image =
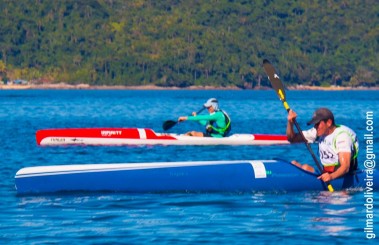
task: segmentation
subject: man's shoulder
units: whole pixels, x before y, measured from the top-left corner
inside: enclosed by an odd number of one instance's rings
[[[224,115],[224,111],[223,110],[219,110],[214,113],[219,116],[220,115]]]
[[[350,142],[351,145],[352,144],[357,140],[356,135],[356,134],[353,130],[348,127],[341,125],[339,125],[333,133],[332,135],[333,141],[336,143],[334,144],[338,144],[338,142],[345,142],[343,141]]]
[[[335,129],[334,133],[336,136],[344,133],[351,135],[356,135],[356,133],[350,128],[344,125],[337,125],[336,130]]]

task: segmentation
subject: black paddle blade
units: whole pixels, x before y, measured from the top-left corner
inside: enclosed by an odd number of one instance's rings
[[[177,124],[177,121],[169,120],[168,120],[164,122],[162,126],[164,131],[168,130]]]
[[[270,81],[272,86],[277,93],[280,99],[280,100],[285,101],[286,96],[285,93],[285,89],[283,84],[276,72],[275,69],[271,63],[266,59],[264,59],[263,62],[263,66],[265,71],[268,76],[269,81]]]

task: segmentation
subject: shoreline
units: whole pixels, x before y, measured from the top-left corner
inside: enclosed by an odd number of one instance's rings
[[[0,85],[0,90],[31,90],[35,89],[56,90],[64,90],[68,89],[73,90],[245,90],[234,86],[225,87],[205,86],[191,86],[186,88],[172,87],[161,87],[154,85],[128,86],[119,86],[97,85],[93,86],[86,84],[81,84],[73,85],[62,83],[55,84],[43,84],[11,85]],[[361,90],[379,90],[379,87],[347,87],[337,86],[323,87],[317,86],[297,85],[295,86],[288,86],[286,90],[309,90],[332,91]],[[245,89],[248,90],[267,90],[272,89],[269,87],[259,87],[261,88]]]

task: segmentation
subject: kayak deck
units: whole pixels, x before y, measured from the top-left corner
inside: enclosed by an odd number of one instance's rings
[[[16,174],[15,178],[17,193],[22,194],[83,191],[142,192],[217,192],[264,191],[285,191],[326,190],[324,183],[317,179],[317,175],[303,170],[285,161],[279,160],[243,160],[239,161],[209,161],[187,162],[139,163],[103,164],[63,165],[31,167],[20,169]],[[366,171],[358,171],[356,175],[349,175],[331,182],[335,190],[350,188],[365,188]],[[371,187],[378,190],[378,184]],[[377,170],[374,178],[379,178]]]
[[[157,133],[151,129],[145,128],[68,128],[66,129],[44,129],[36,131],[36,140],[38,145],[46,146],[61,145],[272,145],[289,144],[286,135],[255,134],[234,134],[230,136],[221,138],[205,137],[195,137],[179,134]]]

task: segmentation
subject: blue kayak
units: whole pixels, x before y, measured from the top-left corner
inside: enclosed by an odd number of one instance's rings
[[[30,167],[20,169],[15,175],[15,186],[19,194],[33,194],[44,193],[89,191],[133,192],[137,193],[150,192],[221,192],[282,191],[286,192],[315,190],[319,191],[326,190],[325,184],[317,179],[317,175],[303,170],[286,161],[280,160],[243,160],[239,161],[207,161],[136,163],[63,165]],[[360,188],[377,190],[379,185],[372,179],[379,179],[378,171],[374,170],[370,173],[359,169],[354,175],[347,175],[331,182],[335,190],[351,188]]]

